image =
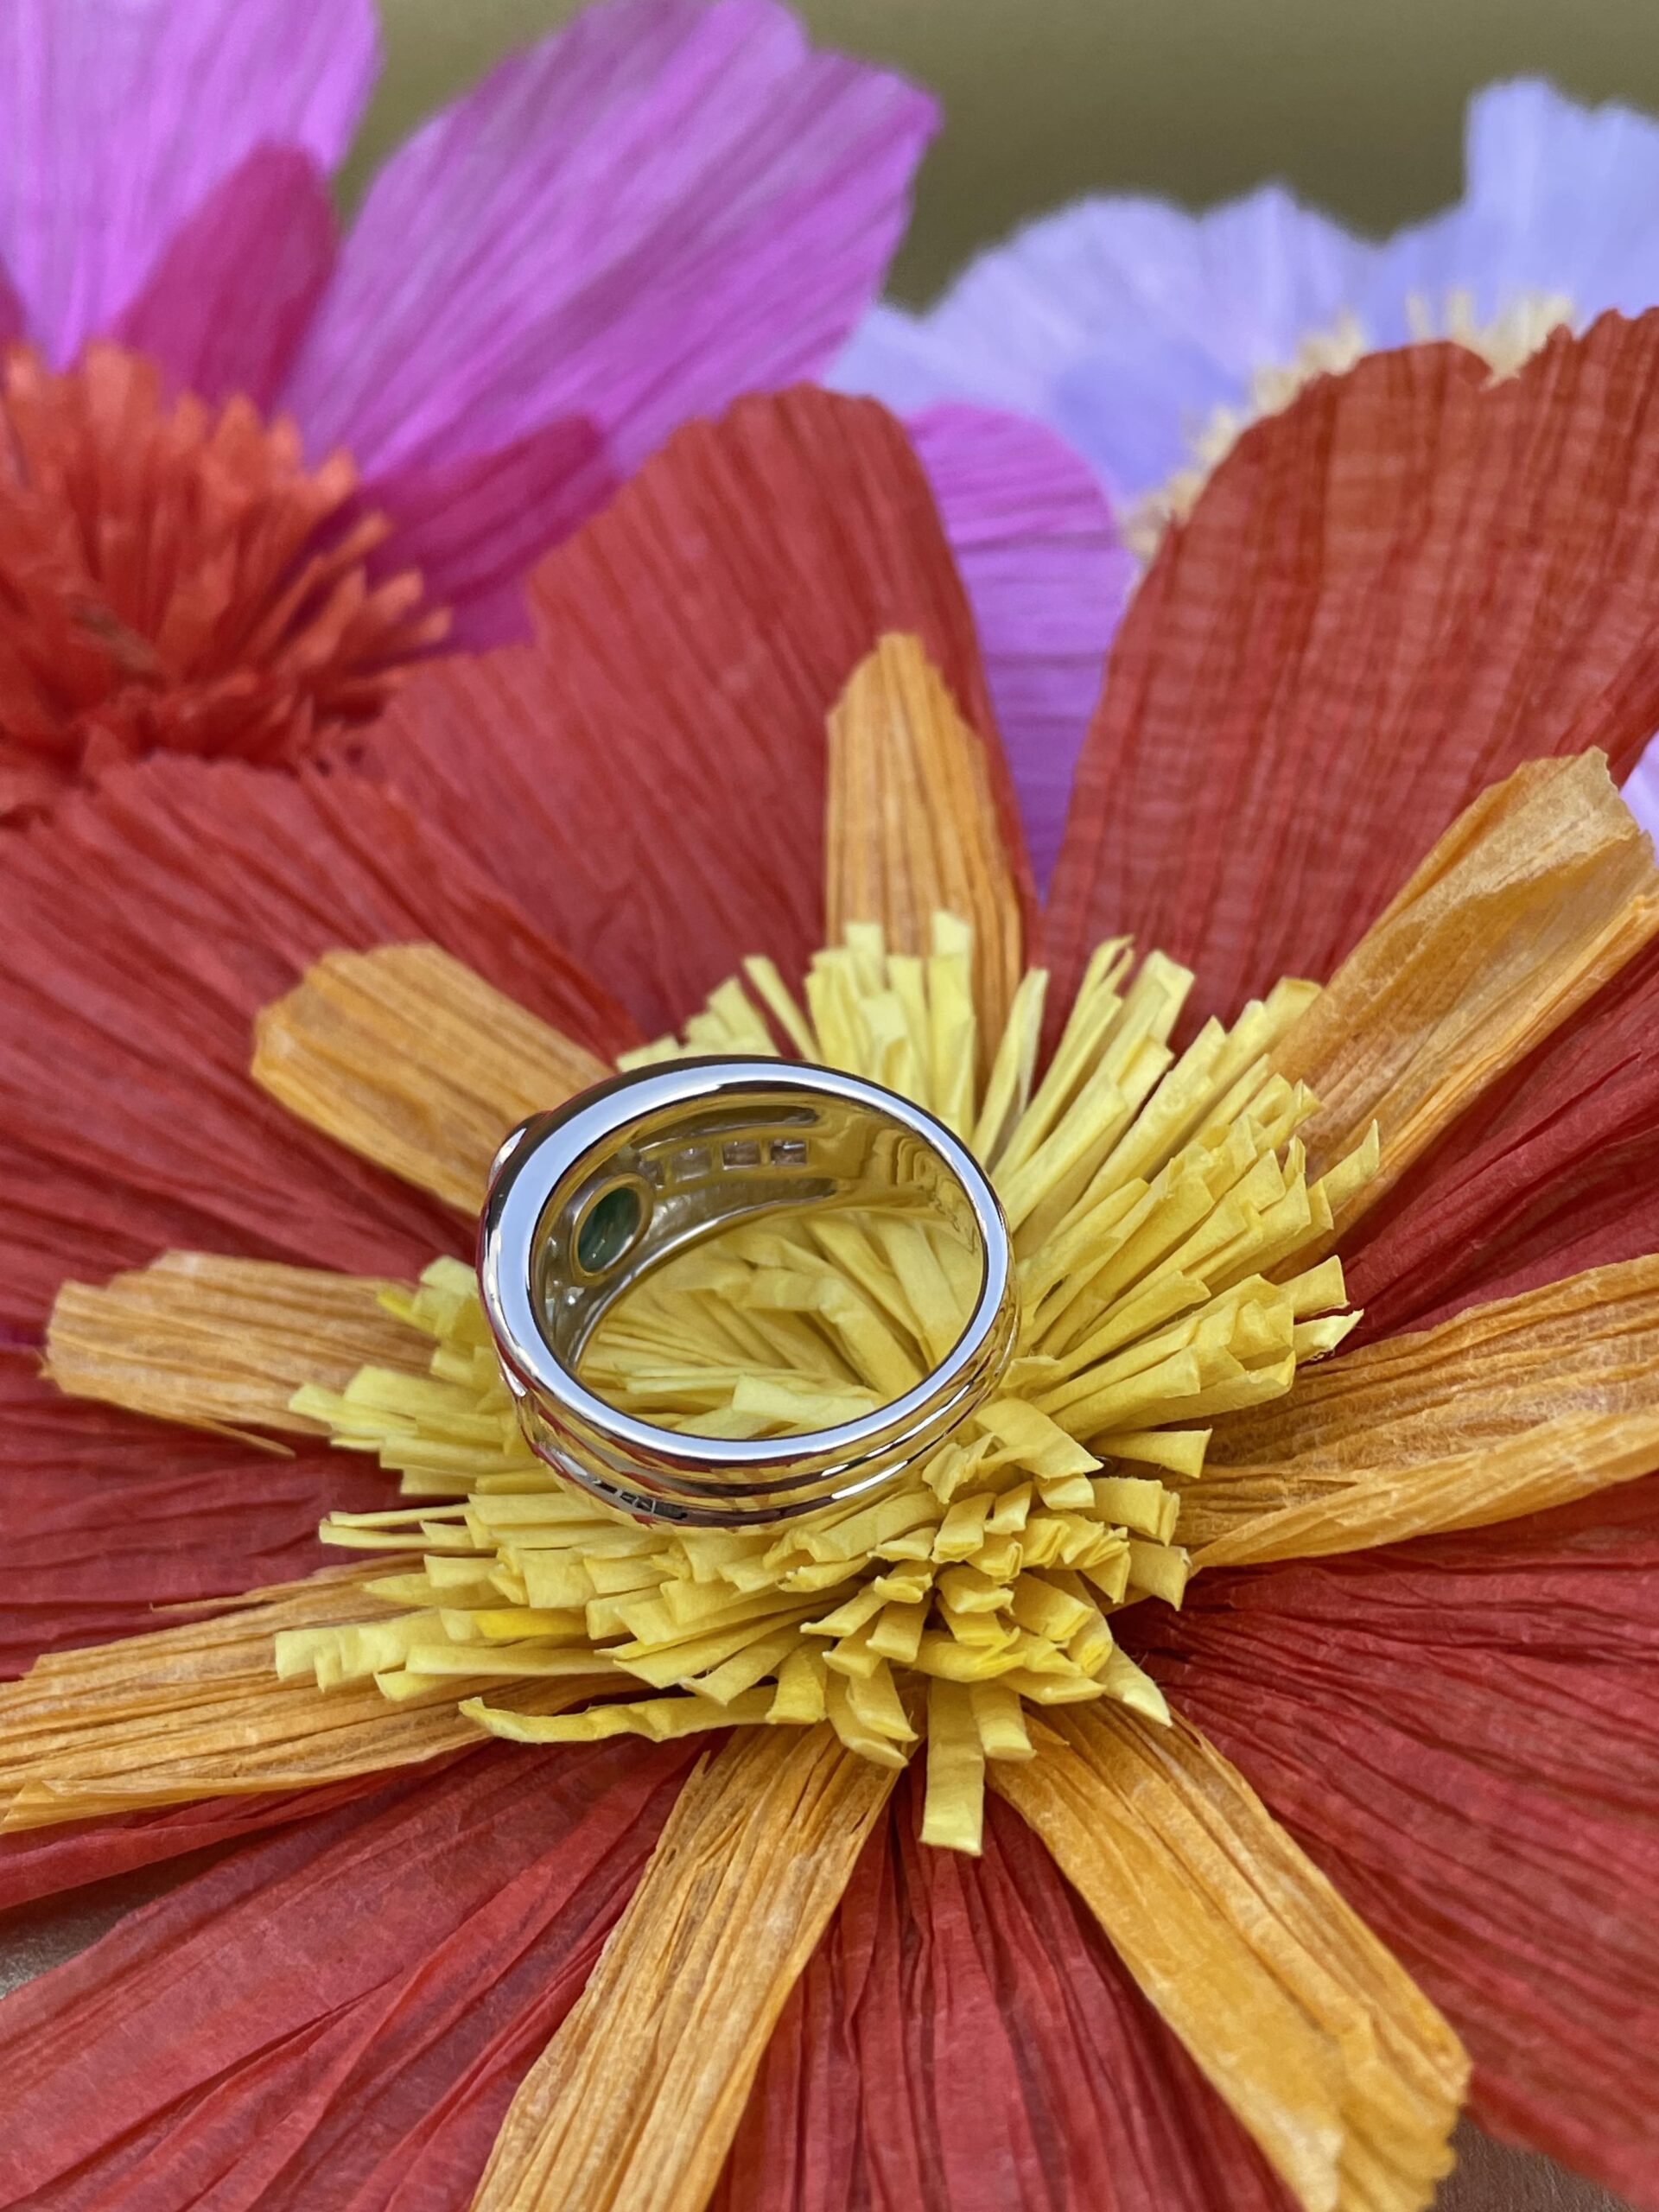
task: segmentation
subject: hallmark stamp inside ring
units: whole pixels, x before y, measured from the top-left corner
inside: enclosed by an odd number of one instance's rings
[[[1011,1358],[1015,1330],[1012,1255],[1006,1224],[989,1183],[967,1148],[930,1114],[880,1085],[812,1064],[734,1058],[672,1062],[613,1078],[521,1125],[497,1154],[480,1226],[480,1274],[485,1308],[526,1440],[541,1459],[573,1482],[636,1516],[715,1527],[763,1525],[879,1491],[932,1452],[994,1389]],[[740,1224],[774,1216],[877,1207],[912,1212],[947,1230],[976,1260],[977,1287],[957,1340],[914,1388],[852,1421],[803,1433],[730,1439],[649,1423],[611,1403],[582,1379],[582,1355],[602,1321],[628,1291],[683,1251]]]

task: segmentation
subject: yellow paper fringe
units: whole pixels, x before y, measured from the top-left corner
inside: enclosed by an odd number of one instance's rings
[[[1162,1719],[1160,1691],[1114,1640],[1111,1615],[1138,1598],[1180,1601],[1188,1567],[1165,1472],[1196,1476],[1211,1419],[1286,1391],[1300,1360],[1337,1342],[1351,1319],[1313,1319],[1343,1300],[1339,1268],[1277,1282],[1270,1272],[1331,1223],[1329,1184],[1309,1183],[1296,1131],[1314,1102],[1268,1067],[1267,1053],[1309,995],[1288,984],[1226,1030],[1212,1020],[1179,1057],[1167,1041],[1192,978],[1155,954],[1136,970],[1126,944],[1106,945],[1091,965],[1052,1067],[1033,1088],[1044,977],[1026,980],[979,1084],[968,930],[937,915],[927,960],[888,953],[880,931],[862,924],[814,963],[802,1007],[764,963],[715,993],[685,1038],[648,1048],[649,1056],[755,1046],[773,1022],[804,1053],[904,1089],[968,1135],[992,1172],[1015,1235],[1022,1320],[1018,1355],[1002,1390],[918,1471],[881,1496],[772,1529],[723,1532],[641,1525],[575,1491],[531,1456],[518,1431],[468,1269],[442,1261],[390,1306],[437,1344],[428,1378],[366,1369],[343,1390],[302,1389],[295,1409],[403,1474],[407,1511],[332,1517],[324,1536],[360,1550],[423,1548],[424,1567],[400,1582],[422,1624],[395,1664],[329,1633],[282,1654],[332,1682],[378,1679],[387,1695],[421,1694],[454,1673],[522,1679],[600,1665],[612,1675],[616,1702],[552,1715],[502,1713],[492,1691],[466,1707],[480,1723],[519,1740],[562,1741],[627,1731],[654,1738],[737,1723],[830,1726],[849,1749],[896,1770],[929,1733],[929,1836],[976,1849],[984,1762],[1028,1757],[1023,1709],[1107,1698]],[[913,1222],[872,1214],[735,1230],[660,1269],[596,1331],[583,1374],[613,1402],[657,1423],[747,1436],[813,1428],[903,1390],[949,1349],[963,1314],[963,1255]]]
[[[364,1364],[420,1374],[430,1360],[430,1342],[395,1318],[382,1301],[397,1287],[387,1281],[213,1255],[174,1252],[99,1287],[67,1281],[59,1291],[48,1327],[45,1374],[66,1395],[97,1399],[159,1418],[213,1427],[248,1426],[315,1434],[322,1425],[293,1411],[289,1401],[307,1380],[338,1389]]]
[[[845,1751],[827,1727],[797,1735],[734,1738],[681,1793],[645,1874],[576,2005],[518,2088],[474,2202],[474,2212],[534,2212],[550,2205],[588,2212],[700,2212],[715,2185],[777,2017],[823,1930],[887,1797],[892,1777]]]
[[[257,1024],[253,1078],[291,1111],[345,1146],[470,1214],[480,1207],[491,1161],[506,1132],[531,1112],[554,1106],[611,1072],[602,1062],[434,944],[409,944],[363,952],[331,951],[312,967],[295,990],[262,1011]]]
[[[1381,1197],[1470,1103],[1603,986],[1659,931],[1659,877],[1650,842],[1614,789],[1603,753],[1597,752],[1527,763],[1465,809],[1274,1052],[1274,1065],[1291,1080],[1312,1085],[1321,1102],[1305,1134],[1315,1164],[1332,1167],[1376,1123],[1384,1135],[1378,1170],[1335,1205],[1337,1236]]]
[[[1419,2212],[1453,2161],[1449,2141],[1468,2077],[1468,2062],[1450,2027],[1229,1764],[1182,1723],[1154,1731],[1130,1713],[1103,1707],[1058,1717],[1040,1730],[1034,1759],[995,1769],[995,1785],[1045,1840],[1140,1984],[1307,2212]]]
[[[1020,977],[1023,934],[1020,898],[999,820],[985,744],[963,719],[943,678],[915,636],[888,633],[856,667],[829,717],[826,821],[826,935],[836,942],[852,921],[879,921],[893,952],[907,957],[927,953],[931,915],[943,909],[961,915],[974,932],[974,995],[983,1040],[1000,1036]]]

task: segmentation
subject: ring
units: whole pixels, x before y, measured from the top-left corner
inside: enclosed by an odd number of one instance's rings
[[[994,1389],[1013,1355],[1016,1317],[1009,1233],[994,1191],[968,1150],[930,1114],[880,1085],[818,1065],[724,1057],[655,1065],[597,1084],[556,1110],[532,1116],[505,1141],[495,1160],[480,1224],[480,1274],[484,1306],[525,1439],[541,1459],[584,1489],[639,1517],[728,1528],[766,1524],[880,1489],[933,1451]],[[894,1207],[942,1226],[979,1257],[978,1291],[954,1346],[916,1387],[855,1420],[809,1433],[734,1440],[645,1423],[608,1403],[581,1382],[577,1366],[595,1327],[618,1299],[663,1262],[733,1224],[770,1215],[854,1207]]]

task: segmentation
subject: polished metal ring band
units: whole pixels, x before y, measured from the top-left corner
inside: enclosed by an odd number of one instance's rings
[[[657,1065],[598,1084],[556,1110],[530,1117],[498,1154],[481,1223],[480,1269],[484,1304],[525,1437],[540,1458],[573,1482],[633,1515],[687,1524],[731,1527],[766,1524],[879,1490],[931,1452],[994,1389],[1011,1357],[1015,1330],[1013,1263],[1007,1225],[989,1183],[969,1151],[932,1116],[875,1084],[814,1065],[734,1057]],[[655,1426],[620,1410],[582,1384],[577,1369],[594,1327],[620,1296],[670,1257],[741,1221],[785,1211],[892,1206],[938,1218],[978,1258],[978,1292],[955,1345],[916,1387],[854,1421],[810,1433],[736,1440]]]

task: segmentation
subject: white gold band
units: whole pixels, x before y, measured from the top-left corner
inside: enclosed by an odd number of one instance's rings
[[[967,1149],[931,1115],[880,1086],[821,1066],[759,1058],[677,1061],[612,1079],[521,1125],[498,1154],[480,1226],[480,1270],[484,1304],[526,1438],[538,1455],[569,1478],[636,1516],[723,1527],[765,1524],[880,1488],[936,1447],[994,1388],[1012,1355],[1015,1319],[1012,1259],[1006,1223],[988,1180]],[[675,1253],[745,1218],[779,1212],[874,1205],[928,1210],[979,1256],[980,1287],[959,1339],[913,1389],[851,1422],[804,1434],[734,1440],[644,1423],[584,1387],[576,1370],[591,1332],[620,1295]]]

